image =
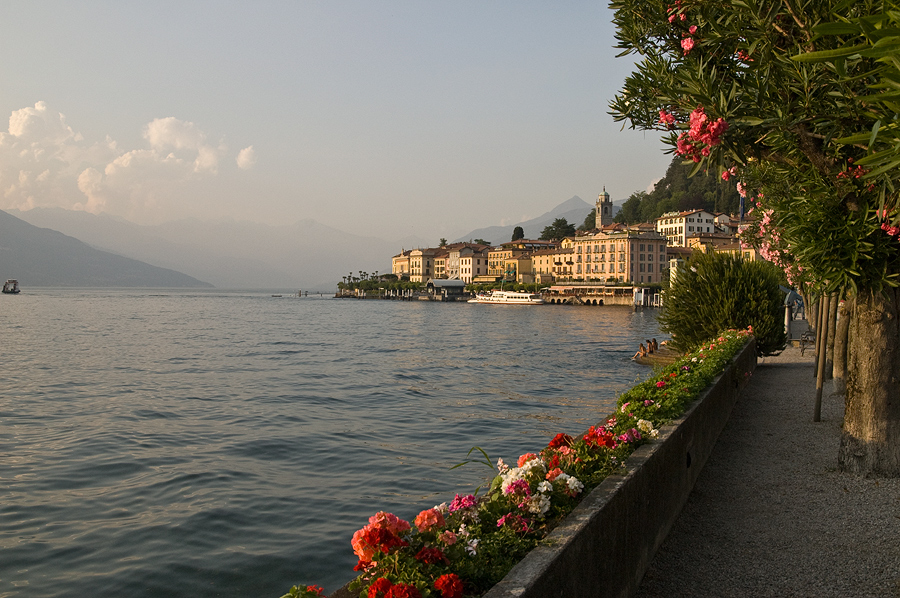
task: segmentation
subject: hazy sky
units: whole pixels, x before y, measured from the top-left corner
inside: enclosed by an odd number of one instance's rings
[[[114,214],[145,224],[186,217],[245,219],[268,223],[288,223],[307,217],[352,233],[395,238],[407,235],[450,238],[481,226],[513,223],[539,215],[575,194],[592,203],[604,186],[617,201],[661,178],[669,161],[656,135],[621,129],[607,113],[607,105],[631,68],[629,59],[615,59],[613,30],[606,2],[418,1],[60,2],[4,0],[0,5],[4,33],[0,38],[0,209],[57,206]]]

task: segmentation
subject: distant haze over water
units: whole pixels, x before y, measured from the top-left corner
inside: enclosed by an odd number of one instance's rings
[[[494,459],[513,460],[522,452],[539,450],[556,432],[579,433],[612,411],[616,395],[651,372],[629,360],[639,342],[659,334],[654,312],[617,307],[505,306],[273,297],[259,292],[42,289],[0,299],[4,355],[0,422],[0,597],[280,597],[293,583],[316,583],[332,591],[353,577],[350,535],[380,509],[410,519],[423,509],[471,491],[491,473],[485,466],[471,465],[450,471],[477,444]]]

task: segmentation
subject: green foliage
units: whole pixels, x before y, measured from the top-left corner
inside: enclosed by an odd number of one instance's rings
[[[524,229],[520,226],[516,226],[513,231],[511,241],[516,241],[525,237]]]
[[[631,224],[643,222],[652,222],[663,214],[669,212],[696,209],[704,209],[711,213],[720,213],[737,214],[739,210],[740,198],[734,184],[724,182],[716,173],[701,171],[691,178],[693,163],[685,163],[680,157],[675,156],[669,166],[665,175],[655,186],[651,194],[642,191],[632,194],[626,201],[615,218],[616,222]]]
[[[473,240],[473,243],[478,244],[490,246],[491,242],[480,238]]]
[[[679,140],[696,144],[699,151],[680,150],[697,161],[693,171],[721,174],[733,168],[761,212],[770,210],[773,229],[762,242],[794,258],[804,280],[826,289],[880,289],[898,284],[900,244],[897,235],[880,227],[900,222],[900,148],[900,55],[899,14],[896,3],[882,0],[802,0],[795,2],[750,0],[662,2],[658,0],[614,0],[618,46],[624,53],[640,54],[640,62],[610,106],[616,119],[629,121],[636,128],[667,131],[666,143],[676,150]],[[690,128],[691,114],[701,105],[710,122],[720,119],[728,126],[714,142],[699,142]]]
[[[664,309],[659,319],[662,329],[672,334],[672,345],[681,350],[690,350],[708,342],[725,329],[743,329],[751,326],[757,339],[757,349],[760,355],[776,354],[784,348],[786,340],[784,329],[784,296],[779,286],[782,281],[782,273],[771,263],[760,261],[750,262],[732,254],[720,253],[705,253],[697,251],[680,270],[665,296]]]
[[[439,247],[443,248],[444,247],[446,246],[448,242],[446,238],[440,238],[439,243]]]
[[[578,230],[591,230],[596,228],[596,208],[593,208],[585,218],[583,222],[578,228]]]
[[[570,224],[563,216],[554,220],[552,224],[544,228],[540,237],[541,240],[551,240],[558,241],[566,237],[574,236],[576,231],[574,224]]]

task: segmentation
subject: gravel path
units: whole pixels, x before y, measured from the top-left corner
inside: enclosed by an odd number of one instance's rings
[[[811,350],[802,357],[798,348],[790,347],[779,356],[762,359],[749,385],[743,392],[682,513],[646,573],[636,598],[711,597],[811,597],[818,598],[887,597],[900,598],[900,479],[862,479],[837,472],[837,456],[843,410],[843,397],[827,395],[831,384],[827,382],[820,423],[812,423],[815,389]]]

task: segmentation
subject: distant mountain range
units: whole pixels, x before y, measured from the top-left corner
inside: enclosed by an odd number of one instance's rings
[[[291,225],[273,226],[249,222],[182,220],[152,226],[140,225],[103,214],[98,215],[56,208],[37,208],[27,211],[10,210],[11,214],[34,225],[55,230],[76,238],[97,249],[175,270],[209,282],[218,288],[246,288],[292,290],[332,290],[343,275],[361,270],[368,272],[390,272],[390,257],[399,252],[401,248],[381,239],[355,236],[321,224],[313,220],[304,220]]]
[[[0,210],[0,277],[18,279],[22,287],[39,286],[130,287],[191,288],[208,287],[213,285],[173,270],[158,267],[133,259],[95,249],[76,239],[56,231],[37,227]]]
[[[418,238],[391,242],[373,237],[356,236],[308,219],[287,225],[273,226],[249,222],[182,220],[152,226],[135,224],[113,216],[52,208],[37,208],[27,211],[0,212],[0,278],[18,278],[24,286],[129,286],[249,288],[261,289],[330,291],[349,272],[390,272],[391,258],[403,249],[428,246]],[[579,226],[593,207],[576,195],[539,217],[518,224],[477,229],[456,240],[481,238],[497,244],[510,240],[515,226],[522,226],[527,238],[538,238],[544,228],[561,216]]]

